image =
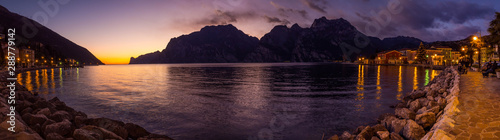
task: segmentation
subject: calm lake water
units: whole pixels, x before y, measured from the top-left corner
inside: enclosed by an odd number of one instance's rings
[[[437,75],[438,71],[420,68],[403,66],[382,66],[300,63],[276,64],[169,64],[147,65],[118,65],[90,66],[74,69],[52,69],[31,71],[18,74],[18,81],[31,90],[38,91],[42,97],[50,99],[56,96],[74,109],[85,112],[91,117],[105,117],[138,124],[155,133],[164,134],[176,139],[256,139],[260,137],[278,139],[321,139],[323,135],[327,138],[335,134],[339,134],[346,130],[351,130],[360,125],[376,124],[376,119],[380,114],[394,112],[389,106],[394,105],[407,93],[428,83]]]

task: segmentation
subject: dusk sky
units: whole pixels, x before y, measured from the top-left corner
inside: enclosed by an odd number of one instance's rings
[[[152,0],[58,0],[68,2],[59,6],[59,11],[44,25],[72,41],[88,49],[102,61],[107,64],[128,64],[130,57],[136,57],[142,54],[164,49],[171,38],[197,31],[207,25],[232,24],[247,34],[260,38],[275,26],[285,24],[289,26],[297,22],[301,27],[309,27],[315,19],[325,16],[329,19],[343,18],[349,21],[360,31],[368,35],[381,38],[399,36],[409,36],[416,37],[428,42],[433,41],[442,41],[462,39],[479,31],[485,36],[488,24],[494,17],[495,11],[500,11],[500,2],[496,0],[402,0],[371,0],[272,0]],[[11,11],[32,19],[36,12],[44,11],[37,1],[27,0],[0,0],[0,4]],[[367,31],[365,27],[370,23],[376,23],[372,14],[387,11],[388,3],[400,4],[401,12],[395,13],[389,12],[390,22],[381,26],[379,34]],[[38,0],[43,2],[56,0]]]

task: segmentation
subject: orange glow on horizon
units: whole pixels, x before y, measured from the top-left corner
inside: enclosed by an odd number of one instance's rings
[[[130,60],[130,57],[99,57],[97,58],[103,62],[103,63],[107,65],[120,64],[129,64]]]

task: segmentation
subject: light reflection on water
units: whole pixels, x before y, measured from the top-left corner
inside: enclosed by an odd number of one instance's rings
[[[85,112],[92,117],[107,117],[128,122],[136,123],[155,133],[165,134],[177,139],[245,139],[250,136],[255,136],[261,130],[268,127],[271,120],[282,107],[291,109],[288,113],[297,116],[286,129],[274,134],[277,138],[290,139],[320,139],[322,135],[329,136],[353,129],[357,126],[375,123],[377,116],[394,110],[388,107],[395,104],[407,93],[414,89],[425,85],[437,75],[438,71],[412,67],[400,66],[341,65],[335,64],[305,64],[186,64],[89,66],[82,69],[46,69],[22,73],[18,75],[18,81],[31,90],[38,91],[42,97],[49,99],[56,96],[75,109]]]

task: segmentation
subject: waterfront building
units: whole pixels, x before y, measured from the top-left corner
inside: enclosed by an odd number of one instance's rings
[[[30,68],[34,66],[35,64],[35,51],[31,49],[27,48],[21,48],[19,51],[19,55],[21,62],[20,60],[21,64],[20,62],[21,67],[28,68]]]
[[[401,49],[398,51],[402,53],[402,59],[403,63],[412,64],[415,60],[416,59],[416,55],[417,51],[412,49],[407,48]]]
[[[377,57],[375,61],[376,64],[403,64],[403,60],[402,55],[403,53],[400,52],[395,50],[389,50],[391,51],[386,51],[378,53],[377,52]]]

